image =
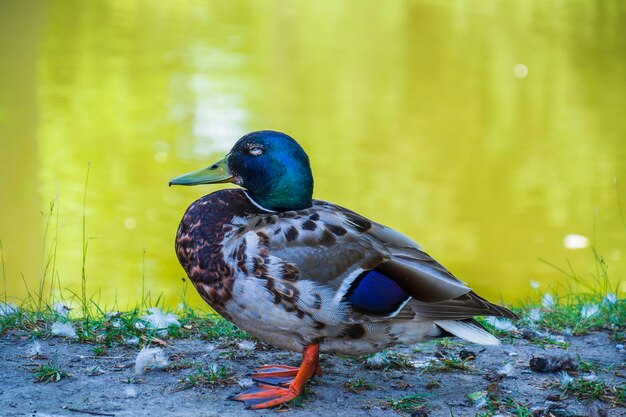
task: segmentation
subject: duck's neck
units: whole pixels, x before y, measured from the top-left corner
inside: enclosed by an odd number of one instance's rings
[[[302,175],[294,175],[284,176],[254,191],[249,189],[245,192],[255,204],[268,211],[282,212],[285,211],[299,210],[311,207],[312,203],[313,181],[310,171],[302,173]]]

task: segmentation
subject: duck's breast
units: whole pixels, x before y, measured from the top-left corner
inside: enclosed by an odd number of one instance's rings
[[[224,314],[224,306],[232,297],[235,278],[235,269],[226,261],[222,243],[226,234],[232,230],[233,219],[244,217],[261,212],[258,208],[254,206],[240,189],[226,189],[209,194],[197,200],[189,206],[180,223],[175,240],[175,248],[177,256],[183,268],[203,299],[220,314]]]

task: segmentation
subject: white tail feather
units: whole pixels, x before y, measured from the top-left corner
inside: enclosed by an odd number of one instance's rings
[[[474,324],[461,321],[446,320],[442,321],[435,321],[434,323],[446,331],[460,338],[476,344],[487,345],[499,345],[500,341],[490,333]]]

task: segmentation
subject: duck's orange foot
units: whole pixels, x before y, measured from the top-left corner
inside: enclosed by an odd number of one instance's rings
[[[300,368],[286,365],[267,365],[255,369],[251,376],[252,379],[257,382],[279,386],[287,386],[292,383]]]
[[[264,384],[256,384],[254,387],[231,398],[234,400],[243,401],[247,409],[259,409],[273,407],[282,404],[295,398],[300,395],[289,388],[284,388],[276,386]]]
[[[231,398],[238,401],[243,401],[247,408],[252,409],[259,409],[273,407],[291,400],[301,395],[308,379],[316,373],[321,376],[321,369],[319,365],[319,345],[315,344],[306,346],[303,351],[303,359],[300,367],[295,367],[283,365],[268,365],[255,369],[251,377],[257,384],[252,388]]]

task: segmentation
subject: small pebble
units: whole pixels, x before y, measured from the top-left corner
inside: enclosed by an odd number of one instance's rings
[[[513,373],[514,369],[514,367],[511,363],[507,363],[499,369],[497,370],[497,374],[500,376],[509,376]]]
[[[556,356],[550,357],[532,357],[529,362],[529,366],[533,371],[542,373],[562,371],[565,370],[574,370],[578,368],[576,360],[568,356],[564,356],[560,357]]]
[[[243,388],[248,388],[253,386],[254,385],[254,381],[250,378],[242,378],[236,381],[239,386]]]
[[[130,386],[129,386],[124,389],[124,393],[127,398],[136,398],[138,395],[137,391],[134,387]]]
[[[477,356],[475,352],[468,350],[461,350],[458,354],[459,358],[465,361],[467,361],[474,360],[476,357]]]

